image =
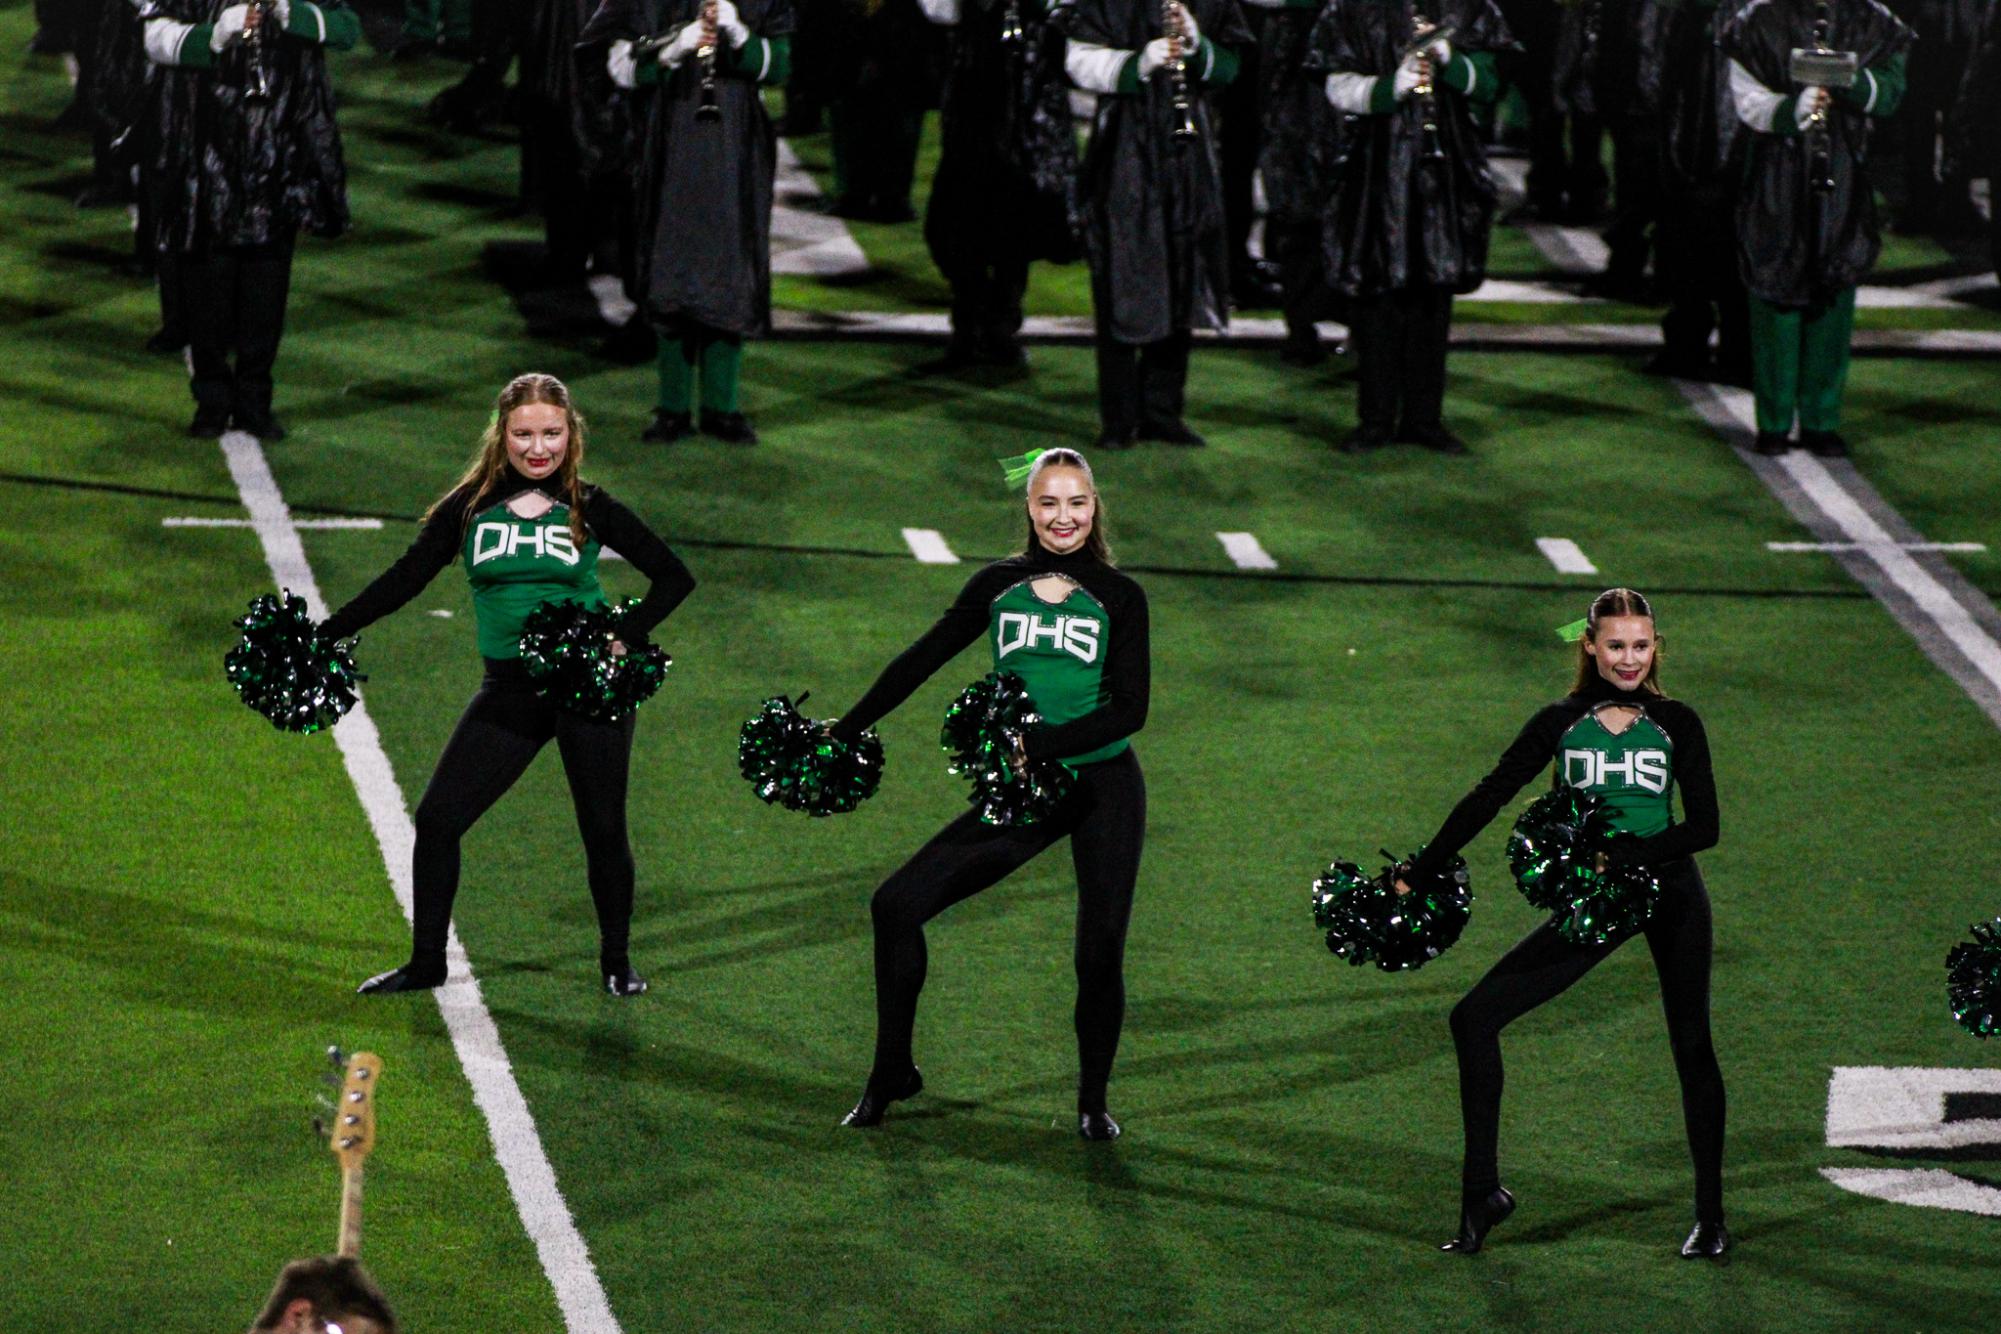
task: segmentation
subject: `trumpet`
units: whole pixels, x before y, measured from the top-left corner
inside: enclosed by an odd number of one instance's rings
[[[1170,77],[1171,105],[1175,116],[1172,138],[1178,148],[1198,138],[1198,129],[1194,119],[1186,66],[1185,35],[1180,5],[1174,0],[1162,0],[1161,9],[1163,34],[1170,43],[1170,56],[1166,66]]]
[[[246,25],[244,56],[247,68],[244,97],[248,104],[262,104],[270,101],[272,93],[265,57],[269,39],[265,35],[267,26],[275,21],[269,0],[253,0],[249,7],[250,20]]]
[[[717,10],[716,0],[703,0],[699,20],[701,24],[700,41],[695,53],[700,69],[699,98],[696,113],[697,120],[710,121],[719,119],[720,113],[717,97],[716,68],[718,53]]]

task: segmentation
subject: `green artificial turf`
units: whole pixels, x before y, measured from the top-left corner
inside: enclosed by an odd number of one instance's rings
[[[1766,551],[1803,533],[1670,388],[1619,356],[1455,355],[1450,410],[1476,451],[1460,462],[1398,449],[1357,461],[1324,448],[1353,422],[1345,369],[1301,376],[1248,349],[1198,353],[1189,412],[1212,446],[1099,459],[1115,545],[1152,602],[1154,712],[1136,744],[1149,777],[1149,838],[1127,960],[1130,1009],[1112,1100],[1129,1133],[1117,1146],[1083,1146],[1073,1134],[1069,862],[1060,849],[936,922],[917,1050],[929,1088],[875,1134],[834,1129],[865,1075],[872,1035],[868,896],[962,801],[934,743],[944,702],[986,665],[968,652],[882,725],[890,762],[881,794],[853,815],[817,822],[757,804],[735,773],[734,728],[767,693],[813,691],[812,711],[845,709],[971,572],[911,561],[898,529],[935,527],[970,563],[1020,540],[994,457],[1094,434],[1089,349],[1035,348],[1032,376],[988,383],[925,375],[923,345],[794,340],[754,346],[745,365],[758,449],[641,447],[651,371],[604,363],[588,338],[541,340],[483,267],[489,243],[526,241],[506,146],[417,129],[413,107],[448,70],[395,68],[340,62],[357,232],[302,249],[277,401],[293,435],[265,452],[295,512],[389,514],[384,529],[304,534],[321,589],[337,603],[392,560],[461,465],[499,383],[530,367],[564,375],[593,421],[588,471],[670,537],[702,584],[661,635],[677,665],[639,722],[630,813],[640,884],[633,950],[655,990],[629,1005],[596,994],[593,918],[561,765],[546,755],[467,839],[457,921],[551,1162],[626,1330],[1169,1330],[1375,1328],[1983,1329],[1992,1323],[1994,1220],[1845,1195],[1819,1168],[1898,1164],[1823,1142],[1834,1065],[1991,1066],[1944,1014],[1941,956],[1969,921],[1994,913],[1996,729],[1828,557]],[[61,104],[52,65],[0,70],[10,137],[0,289],[0,377],[12,406],[0,500],[0,798],[11,815],[0,861],[0,1063],[17,1109],[0,1127],[2,1329],[241,1328],[283,1260],[332,1243],[335,1173],[303,1127],[324,1044],[374,1048],[387,1062],[364,1254],[415,1330],[551,1330],[561,1325],[435,1007],[422,996],[363,1002],[350,989],[408,945],[378,854],[330,736],[281,736],[232,700],[218,670],[231,619],[270,579],[251,531],[161,527],[163,517],[242,515],[218,449],[178,434],[190,407],[178,365],[137,351],[156,314],[144,286],[112,273],[123,221],[64,203],[80,145],[28,133]],[[1473,1263],[1432,1250],[1453,1224],[1460,1148],[1448,1007],[1535,919],[1505,881],[1500,821],[1469,849],[1479,904],[1462,944],[1420,973],[1392,977],[1340,965],[1312,931],[1305,887],[1329,858],[1413,848],[1569,670],[1553,630],[1610,581],[1658,594],[1669,688],[1701,708],[1715,749],[1724,841],[1702,860],[1717,911],[1716,1037],[1732,1099],[1726,1191],[1739,1248],[1724,1268],[1680,1263],[1690,1180],[1652,966],[1637,944],[1509,1031],[1503,1169],[1523,1208]],[[1932,538],[2000,543],[1986,489],[1993,363],[1858,361],[1847,423],[1865,473]],[[455,570],[361,640],[369,710],[411,804],[478,677],[466,584]],[[1214,533],[1256,532],[1281,577],[1236,573]],[[1535,537],[1575,539],[1603,574],[1556,575]],[[910,251],[894,300],[932,302],[936,280]],[[26,40],[27,7],[0,9],[0,47]],[[1993,590],[1992,554],[1953,559]],[[1948,1164],[1996,1183],[1993,1161]]]

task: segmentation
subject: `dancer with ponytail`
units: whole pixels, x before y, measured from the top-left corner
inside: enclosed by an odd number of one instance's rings
[[[568,600],[598,607],[606,602],[595,569],[602,549],[609,546],[651,580],[650,590],[623,622],[631,636],[644,636],[686,598],[695,581],[664,541],[608,493],[580,479],[585,427],[564,384],[550,375],[530,374],[515,378],[499,394],[478,454],[457,486],[432,506],[415,541],[401,558],[319,627],[322,638],[342,640],[405,605],[453,561],[463,559],[471,583],[485,677],[447,744],[415,813],[413,944],[409,962],[361,983],[361,994],[376,995],[434,988],[446,979],[446,945],[459,877],[461,836],[515,783],[547,741],[556,740],[575,804],[600,931],[600,974],[612,996],[643,994],[648,985],[631,964],[628,945],[636,874],[626,828],[626,798],[635,716],[601,723],[567,711],[536,691],[520,658],[522,624],[542,604]]]
[[[1068,835],[1077,878],[1075,1025],[1079,1050],[1078,1127],[1086,1140],[1111,1140],[1122,1132],[1107,1108],[1107,1088],[1124,1014],[1123,953],[1144,837],[1145,785],[1130,739],[1146,722],[1150,678],[1147,603],[1139,584],[1113,567],[1104,532],[1104,512],[1088,463],[1077,451],[1054,448],[1032,459],[1027,478],[1027,537],[1021,554],[991,564],[975,575],[934,627],[892,663],[856,706],[831,728],[836,739],[852,742],[978,638],[987,637],[996,669],[1020,674],[1045,723],[1026,736],[1022,761],[1059,760],[1075,774],[1071,791],[1051,818],[1024,825],[994,827],[969,810],[949,824],[879,888],[872,903],[878,1029],[874,1062],[865,1090],[842,1124],[853,1127],[876,1126],[892,1103],[916,1095],[924,1085],[913,1058],[913,1028],[928,961],[924,924],[947,908],[994,885]]]
[[[1685,1258],[1719,1258],[1730,1245],[1720,1196],[1726,1096],[1710,1033],[1711,912],[1703,880],[1692,856],[1718,842],[1717,805],[1706,736],[1696,710],[1663,694],[1659,680],[1661,645],[1647,598],[1622,587],[1598,595],[1583,625],[1572,692],[1533,715],[1490,773],[1460,801],[1411,867],[1418,876],[1438,873],[1528,783],[1555,762],[1555,782],[1597,793],[1613,811],[1613,827],[1631,836],[1605,855],[1649,866],[1659,878],[1660,893],[1644,932],[1658,971],[1695,1174],[1695,1225],[1680,1250]],[[1459,1232],[1441,1248],[1467,1256],[1480,1250],[1489,1230],[1515,1211],[1515,1197],[1499,1183],[1497,1140],[1503,1076],[1499,1034],[1513,1020],[1562,993],[1624,942],[1572,945],[1547,921],[1529,934],[1482,978],[1451,1013],[1451,1026],[1459,1063],[1466,1148]],[[1680,788],[1684,820],[1674,820],[1672,796]]]

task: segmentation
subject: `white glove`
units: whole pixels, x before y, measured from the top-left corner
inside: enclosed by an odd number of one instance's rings
[[[1422,57],[1420,53],[1413,53],[1404,59],[1394,74],[1393,87],[1396,100],[1401,101],[1407,99],[1420,82],[1419,64]]]
[[[290,13],[290,0],[274,0],[266,22],[274,23],[277,29],[283,30],[289,27]]]
[[[716,25],[718,32],[724,35],[732,49],[740,49],[750,40],[752,33],[742,20],[732,0],[717,0]]]
[[[1432,59],[1436,69],[1442,71],[1444,66],[1448,64],[1452,58],[1452,48],[1449,39],[1442,39],[1429,45],[1427,51]]]
[[[672,69],[677,68],[700,47],[702,34],[700,21],[692,21],[685,24],[668,44],[659,49],[656,58],[659,65]]]
[[[1822,97],[1826,96],[1825,90],[1815,86],[1807,85],[1800,90],[1795,104],[1794,115],[1797,128],[1803,131],[1807,129]]]
[[[1201,35],[1195,18],[1191,11],[1177,0],[1175,8],[1179,11],[1183,36],[1184,50],[1192,55],[1199,43]]]
[[[1172,44],[1167,37],[1152,39],[1141,51],[1139,57],[1138,73],[1141,81],[1149,79],[1154,73],[1168,64],[1172,56]]]
[[[209,44],[212,52],[219,54],[227,47],[243,37],[250,7],[246,4],[237,4],[226,7],[218,16],[213,26]]]

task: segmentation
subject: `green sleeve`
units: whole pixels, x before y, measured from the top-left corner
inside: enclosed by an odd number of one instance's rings
[[[1494,56],[1491,52],[1466,52],[1454,51],[1451,59],[1440,73],[1445,84],[1477,103],[1485,104],[1493,102],[1501,91]]]
[[[1378,75],[1371,91],[1370,104],[1370,112],[1377,115],[1388,114],[1395,110],[1397,104],[1394,75]]]
[[[211,46],[214,24],[194,24],[184,35],[175,57],[175,65],[185,68],[210,68],[215,65],[217,57]]]
[[[1233,82],[1239,73],[1241,61],[1234,49],[1217,45],[1204,35],[1199,41],[1202,81],[1214,86],[1226,86]]]
[[[285,31],[288,35],[320,44],[337,51],[351,50],[359,43],[361,27],[358,15],[344,4],[322,6],[307,0],[294,0],[290,7],[289,18]]]
[[[647,57],[635,64],[634,75],[635,86],[642,87],[658,86],[666,82],[672,72],[659,64],[656,53]]]
[[[1907,54],[1899,53],[1881,63],[1864,69],[1854,85],[1838,91],[1835,96],[1857,110],[1863,110],[1872,117],[1885,118],[1894,114],[1900,105],[1907,86]]]
[[[1121,67],[1116,85],[1116,95],[1136,95],[1140,90],[1140,80],[1138,68],[1139,61],[1137,55],[1129,55]]]
[[[719,66],[727,73],[744,76],[766,85],[781,86],[788,80],[790,67],[790,36],[781,36],[774,38],[754,37],[742,47],[728,50]]]
[[[1785,97],[1775,111],[1771,132],[1781,137],[1797,137],[1802,133],[1797,119],[1798,92]]]

